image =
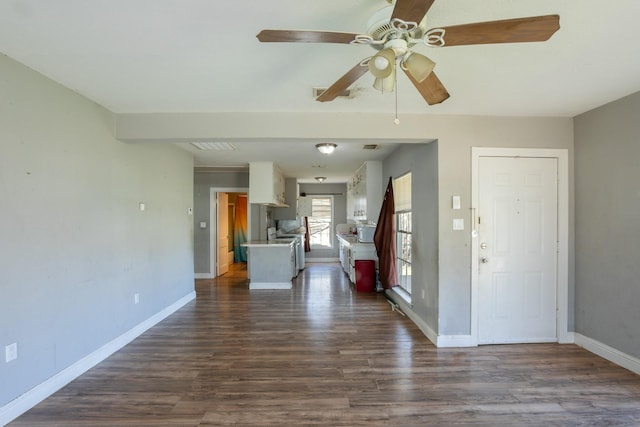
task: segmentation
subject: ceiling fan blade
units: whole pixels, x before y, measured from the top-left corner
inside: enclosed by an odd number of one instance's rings
[[[446,89],[434,72],[430,73],[425,80],[420,83],[412,77],[408,70],[404,70],[405,73],[424,99],[430,105],[438,104],[446,100],[450,96]]]
[[[368,67],[361,63],[366,61],[361,61],[344,75],[324,91],[321,95],[316,98],[317,101],[323,102],[332,101],[341,93],[368,71]]]
[[[445,46],[503,43],[534,42],[546,41],[560,28],[558,15],[548,15],[544,16],[522,18],[467,24],[459,25],[455,26],[443,27],[445,31],[444,36]]]
[[[413,22],[420,23],[432,5],[435,0],[397,0],[392,14],[391,19],[397,18],[409,22]]]
[[[306,42],[311,43],[315,42],[320,43],[337,43],[348,44],[355,39],[358,34],[354,33],[331,32],[323,31],[297,30],[274,30],[264,29],[256,36],[260,42]]]

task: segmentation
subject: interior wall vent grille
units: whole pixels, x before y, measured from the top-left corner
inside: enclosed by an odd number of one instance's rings
[[[314,87],[313,90],[313,94],[314,98],[316,98],[320,96],[327,88],[325,87],[322,88],[318,87]],[[352,92],[350,89],[346,89],[341,92],[337,95],[337,97],[350,98],[352,97]]]
[[[236,150],[236,146],[230,143],[224,142],[192,142],[191,144],[201,150],[227,151]]]
[[[367,144],[363,146],[363,149],[368,150],[375,150],[380,148],[380,145],[376,144]]]

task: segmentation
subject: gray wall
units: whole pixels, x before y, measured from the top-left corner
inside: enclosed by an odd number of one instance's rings
[[[334,217],[332,235],[334,236],[333,249],[313,249],[305,255],[311,261],[315,258],[339,258],[339,249],[337,240],[335,238],[335,224],[342,224],[347,222],[346,215],[346,184],[336,184],[324,183],[320,184],[308,183],[299,183],[300,193],[306,193],[309,195],[315,195],[332,194],[334,203]]]
[[[576,117],[574,121],[576,155],[575,160],[576,216],[576,332],[636,357],[640,357],[640,223],[640,92]]]
[[[386,188],[389,177],[396,178],[408,172],[412,172],[412,236],[413,240],[412,253],[412,309],[434,332],[438,331],[438,198],[438,141],[428,144],[416,144],[404,145],[397,149],[383,164],[383,172],[384,188]]]
[[[574,287],[573,158],[573,119],[568,117],[505,117],[453,116],[434,114],[403,114],[399,126],[395,125],[390,114],[334,113],[321,114],[272,112],[173,114],[122,114],[117,116],[117,134],[127,141],[155,141],[182,140],[185,135],[201,139],[213,138],[229,140],[247,138],[312,140],[324,139],[333,140],[358,139],[380,144],[389,139],[406,144],[438,140],[438,276],[438,335],[463,336],[471,333],[471,236],[467,229],[463,232],[451,230],[452,221],[457,212],[467,212],[466,225],[470,220],[471,174],[471,147],[561,148],[567,150],[569,162],[569,225],[568,308],[569,330],[573,330]],[[451,195],[461,195],[461,211],[450,209]]]
[[[0,309],[0,348],[17,341],[19,358],[9,363],[0,362],[0,406],[4,405],[186,296],[194,292],[192,218],[188,213],[193,194],[192,157],[185,151],[169,145],[130,145],[115,140],[112,134],[114,118],[108,111],[4,56],[0,55]],[[134,293],[140,293],[140,304],[134,305]],[[140,202],[147,204],[144,213],[139,210]]]
[[[471,334],[471,234],[469,228],[471,212],[471,147],[556,148],[568,149],[569,162],[569,276],[568,280],[569,294],[568,310],[569,330],[573,330],[574,287],[573,266],[573,123],[571,118],[540,118],[475,117],[459,120],[451,118],[449,125],[432,130],[438,137],[438,165],[439,247],[438,251],[439,263],[439,314],[438,335],[457,336]],[[452,221],[461,212],[467,212],[464,232],[452,230]],[[453,195],[461,195],[461,211],[451,210],[451,199]]]
[[[212,203],[210,196],[210,188],[236,188],[240,189],[249,187],[249,172],[227,172],[204,170],[199,170],[197,167],[193,173],[194,226],[194,269],[195,273],[205,274],[211,272],[210,229],[210,218]],[[207,222],[208,226],[204,229],[199,228],[198,224],[203,221]],[[251,217],[247,219],[251,222]]]

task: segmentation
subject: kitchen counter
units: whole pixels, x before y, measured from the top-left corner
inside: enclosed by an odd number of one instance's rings
[[[376,250],[374,243],[362,243],[358,242],[358,236],[353,234],[335,234],[339,242],[339,256],[341,265],[346,274],[348,275],[351,281],[355,283],[357,279],[355,271],[355,261],[362,260],[372,260],[376,262],[376,268],[378,260]]]
[[[295,239],[276,239],[278,240],[260,241],[251,241],[241,244],[247,248],[249,285],[249,289],[292,289],[292,279],[297,273],[297,269],[295,263],[294,245]]]
[[[336,237],[342,241],[345,244],[349,245],[358,243],[357,235],[353,234],[336,234]]]
[[[249,241],[244,243],[240,246],[253,247],[266,247],[285,246],[289,246],[294,243],[295,239],[293,238],[289,239],[279,238],[275,240],[271,240]]]

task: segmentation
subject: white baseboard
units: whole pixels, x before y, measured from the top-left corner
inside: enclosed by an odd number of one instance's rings
[[[387,295],[397,304],[399,309],[411,320],[414,322],[423,333],[433,344],[437,346],[437,334],[419,317],[414,313],[411,306],[402,296],[398,294],[392,289],[386,291]]]
[[[123,334],[76,362],[12,401],[0,408],[0,425],[4,426],[54,393],[132,341],[146,331],[176,311],[195,298],[195,292],[191,292],[171,305],[162,310]]]
[[[211,273],[195,273],[194,276],[195,279],[213,279],[214,277],[215,276]]]
[[[439,335],[436,346],[440,348],[449,347],[477,347],[477,344],[473,340],[471,335]]]
[[[577,335],[573,332],[567,332],[563,339],[558,341],[561,344],[570,344],[575,343],[575,335]]]
[[[589,351],[598,355],[610,361],[635,373],[640,375],[640,359],[636,357],[626,354],[614,348],[578,333],[574,333],[575,343]]]

